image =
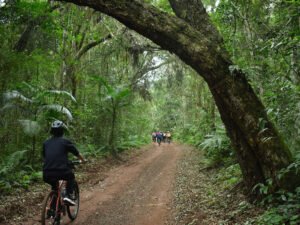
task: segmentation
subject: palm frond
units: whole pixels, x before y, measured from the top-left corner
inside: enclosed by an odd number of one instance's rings
[[[6,103],[0,110],[1,111],[12,109],[19,108],[18,106],[12,103]]]
[[[26,134],[32,137],[37,135],[38,134],[40,130],[40,126],[37,121],[27,120],[19,120],[20,124],[21,124],[23,129]]]
[[[113,87],[110,85],[109,84],[105,78],[101,77],[97,77],[97,80],[103,85],[104,85],[107,90],[107,91],[109,95],[113,95],[114,91]]]
[[[127,88],[119,90],[118,89],[116,96],[115,95],[116,100],[121,100],[129,95],[130,95],[131,91],[130,93],[130,90]]]
[[[29,91],[33,93],[39,90],[37,89],[39,88],[37,88],[32,85],[28,83],[23,81],[22,83],[22,87],[23,86],[29,90],[31,90]]]
[[[14,90],[12,91],[11,91],[4,93],[4,99],[7,101],[19,100],[23,102],[30,103],[34,102],[30,99],[26,97],[19,92],[15,90]]]
[[[75,98],[70,92],[58,90],[49,90],[44,92],[46,95],[57,96],[67,97],[68,98],[74,102],[76,102],[76,99]]]
[[[71,113],[70,110],[69,110],[65,107],[61,105],[56,104],[52,104],[50,105],[46,105],[41,107],[41,109],[50,110],[51,110],[61,113],[65,114],[70,121],[71,119],[72,121],[73,117]]]

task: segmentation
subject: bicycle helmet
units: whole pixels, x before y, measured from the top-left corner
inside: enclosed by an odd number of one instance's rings
[[[51,128],[61,128],[62,127],[63,128],[64,127],[64,123],[61,121],[57,120],[55,121],[51,124]]]
[[[51,129],[50,133],[54,136],[59,137],[63,136],[64,132],[64,130],[66,127],[66,125],[61,121],[58,120],[54,121],[51,125]]]

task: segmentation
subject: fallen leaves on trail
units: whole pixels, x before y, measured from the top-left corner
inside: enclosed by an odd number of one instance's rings
[[[15,224],[23,217],[32,218],[35,212],[37,207],[41,208],[41,203],[44,197],[44,193],[46,193],[47,189],[46,185],[36,184],[31,188],[31,192],[23,189],[19,189],[13,192],[13,194],[8,196],[0,196],[0,224],[4,223],[7,224]],[[10,220],[10,222],[7,221]]]
[[[249,203],[244,195],[237,190],[233,193],[225,189],[224,183],[220,182],[218,179],[218,169],[212,169],[206,170],[200,168],[204,168],[203,156],[201,156],[201,152],[195,150],[193,151],[186,151],[185,157],[178,166],[178,174],[175,186],[173,216],[174,220],[169,222],[169,224],[176,225],[217,225],[242,224],[253,221],[263,210]]]

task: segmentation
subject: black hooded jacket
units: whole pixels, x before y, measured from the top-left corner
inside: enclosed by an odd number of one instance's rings
[[[43,147],[42,154],[44,162],[43,169],[44,174],[51,174],[60,173],[58,174],[64,173],[68,173],[72,172],[71,168],[69,168],[68,163],[68,154],[70,151],[73,155],[78,156],[79,152],[73,144],[72,142],[62,137],[52,137],[43,143]]]

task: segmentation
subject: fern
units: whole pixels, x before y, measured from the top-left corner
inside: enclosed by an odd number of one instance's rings
[[[1,177],[5,177],[9,175],[11,175],[12,172],[16,170],[16,168],[20,167],[20,165],[23,159],[24,159],[27,152],[27,150],[23,150],[21,151],[17,151],[6,157],[1,164],[1,168],[0,173]]]
[[[217,130],[217,132],[211,135],[207,135],[205,140],[200,144],[199,145],[205,152],[207,157],[211,159],[211,163],[214,165],[220,164],[224,164],[228,157],[230,157],[232,152],[230,146],[230,140],[226,135],[224,130]]]

